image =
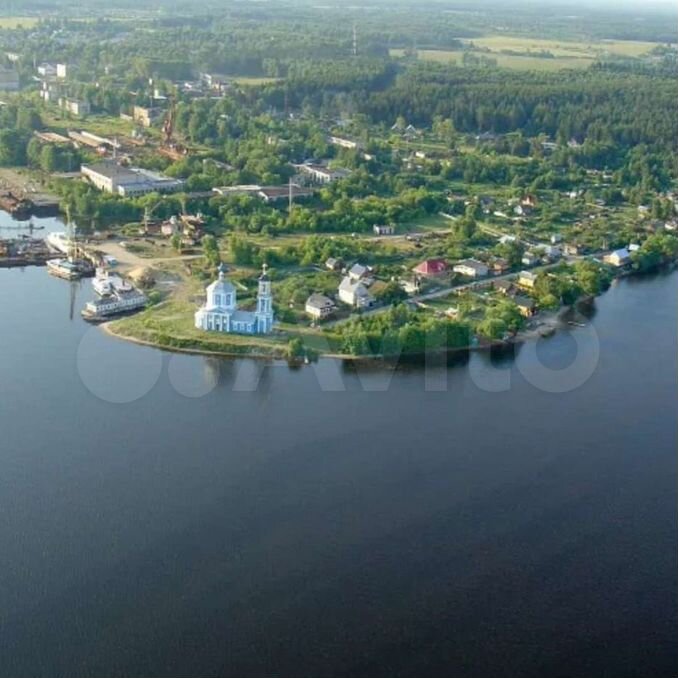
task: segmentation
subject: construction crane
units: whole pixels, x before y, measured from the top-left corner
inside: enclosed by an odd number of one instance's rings
[[[153,212],[165,201],[161,200],[151,207],[144,207],[143,228],[144,235],[148,234],[148,226]]]
[[[175,99],[172,97],[164,120],[162,129],[163,135],[163,143],[165,147],[171,147],[172,145],[173,136],[175,121]]]
[[[187,155],[187,149],[174,141],[174,132],[176,120],[176,98],[172,95],[170,102],[162,127],[162,144],[160,149],[160,153],[173,160],[178,160]]]

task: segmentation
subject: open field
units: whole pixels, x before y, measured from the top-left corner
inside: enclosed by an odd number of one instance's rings
[[[475,46],[489,49],[493,52],[511,51],[520,52],[532,51],[536,52],[545,51],[551,52],[555,57],[594,58],[608,54],[623,56],[636,57],[645,54],[655,47],[656,43],[636,41],[603,41],[595,43],[502,36],[488,36],[471,40]]]
[[[41,112],[42,118],[46,127],[66,136],[69,130],[85,130],[91,133],[106,137],[130,135],[134,127],[133,123],[115,116],[93,115],[81,118],[63,113],[58,109],[50,107]]]
[[[269,77],[236,77],[232,80],[239,85],[246,86],[253,86],[270,84],[278,82],[282,80],[281,78]]]
[[[468,44],[489,51],[483,52],[471,52],[476,56],[483,55],[495,59],[500,67],[522,70],[531,70],[554,71],[573,68],[586,68],[598,58],[609,56],[630,57],[638,57],[648,53],[655,47],[656,43],[637,41],[603,41],[596,43],[503,36],[487,36],[471,40]],[[464,52],[460,50],[418,50],[419,59],[435,61],[443,63],[456,63],[461,65]],[[403,49],[392,49],[391,56],[398,57],[404,54]],[[539,53],[549,52],[553,57],[545,57]]]
[[[547,58],[535,56],[520,56],[497,53],[489,53],[470,52],[476,56],[485,56],[496,59],[498,66],[517,70],[531,70],[554,71],[577,68],[586,68],[594,62],[594,58],[582,57],[569,57]],[[418,58],[443,63],[455,63],[461,66],[464,52],[460,50],[453,51],[439,50],[418,50]],[[390,54],[395,57],[403,56],[404,50],[398,49],[391,49]]]
[[[38,19],[34,17],[6,16],[0,16],[0,29],[8,29],[12,30],[21,27],[26,28],[30,28],[38,23]]]

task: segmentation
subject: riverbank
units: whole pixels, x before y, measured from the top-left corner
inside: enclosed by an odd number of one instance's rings
[[[167,300],[137,315],[104,323],[100,327],[108,334],[122,340],[173,352],[231,358],[245,357],[266,360],[289,360],[298,361],[319,356],[349,361],[378,361],[397,362],[401,357],[415,359],[423,354],[405,353],[390,356],[381,354],[349,354],[341,351],[337,338],[329,333],[308,330],[291,332],[285,330],[266,336],[253,336],[203,332],[194,328],[192,322],[192,301],[189,296],[179,300]],[[582,302],[593,303],[596,297],[586,297],[569,306],[563,306],[553,311],[542,311],[531,319],[529,325],[509,338],[493,340],[479,337],[467,345],[433,350],[429,353],[446,354],[486,351],[551,337],[569,325],[582,326],[586,324],[575,320],[565,320],[566,316],[575,312]],[[614,279],[646,275],[648,272],[630,271],[620,271]],[[290,352],[292,340],[299,340],[301,351]],[[673,261],[663,266],[675,268],[677,262]]]
[[[112,320],[98,325],[106,334],[115,338],[137,344],[177,353],[232,358],[240,358],[245,357],[264,360],[294,359],[289,355],[288,344],[289,340],[302,337],[298,335],[278,335],[278,339],[266,339],[235,335],[215,335],[215,339],[199,338],[199,345],[193,338],[177,336],[170,337],[149,329],[132,332],[125,329],[130,318],[120,320]],[[461,346],[432,350],[431,353],[452,355],[457,353],[478,352],[491,350],[549,337],[566,325],[562,317],[572,311],[572,307],[565,307],[555,312],[541,314],[535,327],[521,331],[507,340],[486,340]],[[304,343],[311,353],[321,357],[349,361],[383,361],[394,362],[403,356],[412,359],[421,358],[423,354],[405,353],[395,356],[376,354],[355,355],[341,352],[331,348],[324,335],[313,335],[318,341]],[[325,351],[319,345],[324,343],[328,344]]]

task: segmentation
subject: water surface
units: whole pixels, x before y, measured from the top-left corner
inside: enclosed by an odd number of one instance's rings
[[[89,281],[73,284],[49,277],[43,268],[0,271],[0,676],[322,676],[596,677],[675,676],[678,669],[677,631],[676,446],[678,273],[625,281],[598,300],[591,328],[565,333],[509,356],[472,355],[451,366],[410,367],[388,372],[322,360],[317,369],[290,369],[283,363],[231,361],[168,354],[115,340],[81,322],[78,310],[91,295]],[[600,352],[592,374],[581,387],[564,393],[547,392],[529,382],[539,361],[548,370],[567,368],[578,348],[583,356]]]

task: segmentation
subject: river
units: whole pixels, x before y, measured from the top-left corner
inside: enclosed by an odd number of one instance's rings
[[[678,272],[625,280],[598,299],[588,325],[518,349],[510,355],[473,354],[448,365],[409,366],[390,371],[323,360],[315,367],[175,355],[119,341],[82,322],[78,311],[91,294],[89,281],[71,284],[34,268],[0,271],[0,676],[173,676],[418,677],[424,676],[577,678],[675,676],[678,671],[678,585],[676,510]]]

